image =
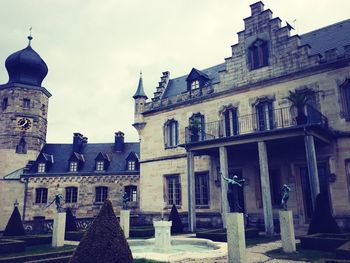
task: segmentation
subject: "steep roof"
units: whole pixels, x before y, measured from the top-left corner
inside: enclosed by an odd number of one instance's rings
[[[117,173],[119,172],[124,173],[131,172],[126,170],[126,160],[128,156],[131,152],[135,152],[138,156],[140,152],[140,147],[139,143],[124,143],[124,149],[121,153],[114,150],[114,143],[86,143],[80,153],[84,157],[84,161],[78,173],[82,173],[87,174],[92,173],[96,173],[95,168],[95,158],[101,153],[108,155],[110,159],[110,163],[106,172],[111,173]],[[73,153],[73,144],[46,144],[43,148],[41,152],[47,155],[52,155],[54,159],[54,163],[51,164],[47,174],[57,174],[68,173],[69,161]],[[35,162],[31,167],[29,171],[30,174],[38,172],[37,171]],[[44,172],[39,174],[45,174]]]

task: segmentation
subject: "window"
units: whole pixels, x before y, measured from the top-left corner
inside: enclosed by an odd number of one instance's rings
[[[23,99],[23,108],[30,108],[30,99]]]
[[[350,159],[349,159],[345,161],[345,166],[347,181],[348,195],[348,199],[350,203]]]
[[[26,154],[27,152],[26,142],[25,142],[24,138],[21,138],[17,146],[16,147],[16,153],[21,154]]]
[[[195,80],[191,82],[191,90],[195,90],[199,88],[200,86],[199,81],[197,80]]]
[[[258,126],[258,130],[261,131],[269,130],[273,129],[273,110],[272,101],[262,101],[264,102],[260,102],[256,107],[256,113]]]
[[[96,164],[96,171],[104,171],[104,161],[97,161]]]
[[[260,39],[258,39],[249,47],[248,52],[249,60],[251,69],[256,69],[261,67],[268,66],[268,47],[267,42]]]
[[[41,108],[42,114],[43,115],[45,116],[46,114],[46,108],[45,104],[42,104]]]
[[[96,187],[96,191],[95,200],[96,203],[101,203],[105,201],[107,199],[108,195],[108,187],[102,186],[100,187]]]
[[[66,187],[65,190],[65,202],[68,203],[75,203],[77,202],[77,198],[78,188],[76,187]]]
[[[137,202],[137,186],[129,185],[130,186],[125,186],[124,192],[126,193],[129,201],[132,202]]]
[[[168,205],[173,205],[173,204],[177,205],[181,205],[181,193],[180,176],[178,175],[170,175],[165,177],[166,181],[166,201]]]
[[[70,162],[69,171],[72,172],[77,172],[78,168],[78,162]]]
[[[164,126],[164,135],[165,147],[174,147],[178,145],[178,123],[176,120],[172,119],[167,121]]]
[[[340,89],[340,93],[342,104],[342,112],[346,120],[350,120],[350,81],[348,80],[346,80],[343,85],[341,85]]]
[[[135,163],[136,165],[135,161],[128,161],[128,170],[132,171],[136,169]]]
[[[238,128],[239,130],[238,122],[237,109],[235,108],[229,108],[231,109],[227,109],[224,113],[224,119],[225,135],[228,136],[238,135],[239,133]]]
[[[44,163],[39,163],[37,169],[38,167],[37,172],[40,173],[44,173],[45,172],[46,164]]]
[[[208,173],[196,173],[195,176],[195,201],[196,205],[200,206],[201,205],[205,206],[209,205],[209,190],[208,177]]]
[[[197,114],[193,114],[191,118],[189,120],[189,125],[190,141],[192,142],[196,142],[201,141],[205,139],[205,132],[204,115],[203,115],[200,113],[195,113]]]
[[[2,102],[2,103],[1,107],[2,105],[2,110],[6,110],[6,109],[8,106],[8,98],[4,98]]]
[[[40,204],[45,204],[47,203],[48,189],[46,188],[36,188],[36,194],[35,203]]]

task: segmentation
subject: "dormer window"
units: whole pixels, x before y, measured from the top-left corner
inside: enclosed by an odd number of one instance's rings
[[[104,161],[97,161],[96,164],[96,171],[104,171]]]
[[[38,166],[37,172],[40,173],[45,173],[46,168],[46,164],[44,163],[39,163]]]
[[[136,162],[134,161],[128,161],[128,170],[130,171],[134,171],[136,167]]]
[[[78,162],[70,162],[70,164],[69,171],[72,172],[77,172],[78,170]]]
[[[191,90],[195,90],[199,88],[200,86],[200,84],[198,80],[195,80],[191,82]]]
[[[250,68],[251,70],[260,68],[266,66],[268,66],[268,58],[269,54],[268,50],[268,46],[267,42],[260,39],[258,39],[249,47],[248,52],[248,57],[250,64]]]

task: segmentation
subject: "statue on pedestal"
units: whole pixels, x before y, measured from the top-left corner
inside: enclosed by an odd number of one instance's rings
[[[54,198],[49,204],[50,205],[45,206],[48,207],[50,206],[54,203],[52,202],[55,202],[57,212],[59,213],[62,212],[63,206],[62,208],[61,200],[63,200],[64,202],[63,196],[60,194],[56,194]]]
[[[237,187],[243,187],[245,180],[246,179],[239,179],[237,175],[234,175],[232,179],[227,177],[226,177],[221,173],[222,178],[226,181],[227,181],[228,185],[232,184],[232,191],[229,187],[227,193],[227,197],[230,208],[230,212],[242,212],[242,208],[239,203],[238,196],[238,192],[239,188]]]
[[[129,202],[129,197],[127,193],[128,192],[124,192],[122,198],[122,208],[123,210],[127,210],[128,209],[127,204],[128,200]]]
[[[287,202],[289,198],[289,193],[291,189],[287,184],[284,184],[282,188],[282,196],[281,205],[284,210],[287,211]]]

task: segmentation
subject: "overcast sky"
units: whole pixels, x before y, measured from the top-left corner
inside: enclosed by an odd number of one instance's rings
[[[120,130],[126,133],[126,141],[138,141],[138,136],[133,126],[133,95],[136,89],[140,72],[142,68],[145,92],[151,98],[163,71],[169,70],[171,78],[187,74],[194,67],[202,69],[224,62],[224,58],[231,56],[230,45],[237,43],[236,32],[244,29],[243,18],[250,16],[250,5],[256,1],[244,0],[66,0],[0,0],[0,62],[0,83],[7,83],[8,77],[4,64],[8,55],[26,46],[29,26],[33,26],[33,37],[32,46],[46,62],[50,70],[43,84],[53,95],[49,102],[47,142],[52,143],[71,143],[73,132],[80,132],[92,142],[113,142],[114,132]],[[283,22],[287,21],[296,27],[295,33],[302,34],[349,18],[350,0],[264,0],[265,9],[272,9],[274,17],[280,17]]]

